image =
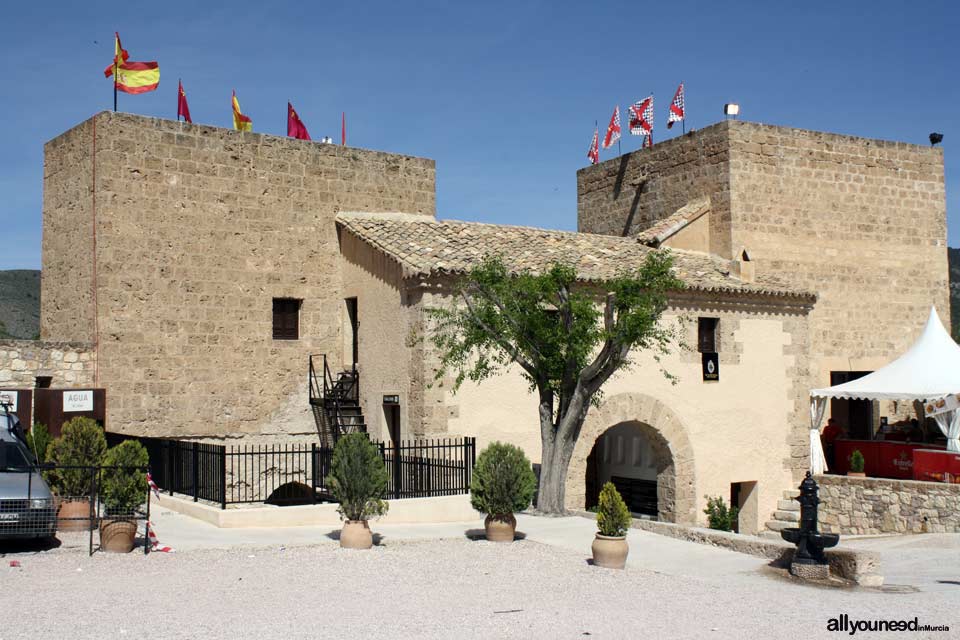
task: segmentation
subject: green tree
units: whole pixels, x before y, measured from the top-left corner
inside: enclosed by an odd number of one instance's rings
[[[502,373],[511,365],[518,365],[532,392],[538,393],[542,454],[537,508],[546,513],[563,513],[565,476],[590,405],[600,403],[602,385],[615,373],[629,366],[631,350],[652,350],[657,362],[679,336],[678,328],[660,323],[669,292],[683,288],[683,283],[672,272],[673,259],[667,251],[651,251],[637,273],[619,275],[600,287],[578,282],[575,268],[557,262],[542,273],[511,273],[498,257],[487,257],[460,281],[450,305],[429,310],[431,339],[441,358],[436,380],[453,373],[455,392],[466,379],[477,383]]]

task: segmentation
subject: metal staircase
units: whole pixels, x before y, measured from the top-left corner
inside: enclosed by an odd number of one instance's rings
[[[314,355],[309,355],[309,400],[315,419],[322,446],[333,447],[341,436],[353,432],[366,432],[367,428],[359,401],[359,374],[355,364],[348,370],[340,371],[334,379],[329,366],[327,356],[322,354],[323,365],[322,374],[318,375],[315,365]]]

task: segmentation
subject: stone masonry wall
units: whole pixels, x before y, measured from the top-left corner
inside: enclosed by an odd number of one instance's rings
[[[709,196],[711,201],[710,220],[710,243],[712,252],[729,257],[729,146],[727,140],[727,121],[657,144],[651,149],[635,151],[597,165],[585,167],[577,172],[578,207],[578,231],[623,236],[638,233],[699,197]]]
[[[11,388],[34,388],[36,376],[53,376],[52,387],[76,387],[93,385],[96,360],[91,343],[55,342],[20,340],[0,340],[0,386]]]
[[[61,135],[45,145],[43,203],[41,295],[41,339],[92,342],[94,338],[93,273],[93,156],[95,145],[95,124],[92,118]]]
[[[113,430],[136,435],[198,437],[262,434],[288,435],[316,431],[306,403],[307,354],[330,353],[336,366],[342,357],[342,315],[341,266],[334,217],[339,210],[435,213],[434,164],[431,160],[123,114],[101,113],[91,119],[96,131],[95,182],[97,233],[97,281],[100,381],[111,397],[108,419]],[[67,302],[76,295],[74,283],[46,276],[49,263],[83,238],[79,230],[51,227],[45,234],[43,306],[45,337],[56,338],[67,331],[77,312]],[[301,299],[299,340],[272,340],[272,298]],[[54,187],[67,179],[45,185],[45,222],[73,206],[74,192]],[[69,175],[71,159],[56,151],[66,143],[58,139],[47,144],[49,176]]]
[[[822,531],[850,535],[895,533],[960,532],[960,485],[929,482],[825,475],[816,477],[820,490],[821,502],[818,515]]]
[[[730,122],[731,234],[734,251],[746,248],[758,274],[777,274],[798,287],[819,294],[811,319],[812,380],[816,386],[829,386],[831,370],[874,370],[906,350],[918,336],[933,303],[944,321],[950,321],[944,180],[942,149],[781,127],[739,122]]]

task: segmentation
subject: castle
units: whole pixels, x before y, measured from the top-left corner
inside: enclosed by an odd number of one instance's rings
[[[54,385],[105,387],[110,431],[182,438],[315,437],[319,426],[306,369],[309,355],[324,356],[332,376],[356,385],[355,422],[380,439],[460,435],[515,442],[536,462],[540,459],[537,404],[516,372],[451,393],[448,385],[431,384],[438,359],[428,342],[409,339],[423,327],[425,309],[448,300],[453,282],[490,251],[501,254],[509,269],[535,269],[560,259],[576,265],[581,279],[598,282],[639,261],[654,247],[671,247],[686,290],[673,296],[664,320],[684,322],[688,346],[663,361],[680,382],[671,386],[647,354],[637,354],[638,366],[608,382],[602,406],[589,412],[567,479],[567,506],[583,509],[604,479],[618,477],[655,487],[654,511],[662,520],[700,522],[705,495],[734,495],[741,509],[741,532],[757,531],[783,491],[795,485],[808,465],[808,391],[882,366],[912,343],[932,303],[949,318],[943,157],[940,149],[729,120],[578,171],[578,233],[435,220],[435,163],[424,159],[105,111],[47,143],[45,151],[41,346],[6,382],[18,382],[40,371],[55,376]],[[877,408],[838,400],[832,413],[868,429]],[[703,355],[715,353],[719,376],[707,380]]]

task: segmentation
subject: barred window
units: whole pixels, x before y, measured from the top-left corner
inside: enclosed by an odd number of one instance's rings
[[[719,319],[706,317],[700,317],[698,320],[698,351],[702,353],[717,353],[717,330]]]
[[[273,339],[296,340],[299,338],[299,312],[302,301],[298,299],[280,298],[273,298]]]

